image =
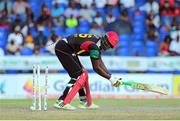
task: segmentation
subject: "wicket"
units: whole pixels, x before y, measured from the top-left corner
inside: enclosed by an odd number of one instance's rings
[[[40,81],[41,71],[40,65],[34,65],[33,68],[33,97],[32,95],[33,101],[33,105],[31,107],[32,110],[36,110],[37,108],[37,96],[38,98],[38,110],[40,110],[41,112],[42,108],[42,98],[44,98],[43,107],[45,112],[47,109],[47,96],[48,80],[48,65],[45,69],[45,71],[44,75],[45,73],[44,82],[44,86],[41,85],[43,85],[43,81]],[[43,92],[41,95],[41,91],[43,90]]]

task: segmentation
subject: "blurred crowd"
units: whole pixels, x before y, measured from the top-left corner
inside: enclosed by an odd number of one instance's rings
[[[11,55],[53,55],[54,53],[52,46],[53,42],[50,37],[55,34],[62,38],[70,34],[79,33],[91,33],[100,36],[107,31],[106,27],[113,22],[123,21],[130,25],[132,31],[128,33],[119,34],[120,42],[117,49],[104,54],[110,55],[129,56],[176,56],[180,55],[180,38],[179,40],[180,32],[180,0],[0,0],[0,56]]]

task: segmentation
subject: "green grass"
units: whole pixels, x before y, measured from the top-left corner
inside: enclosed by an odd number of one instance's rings
[[[137,119],[151,120],[155,119],[162,120],[169,120],[167,119],[176,120],[180,120],[180,99],[95,99],[94,102],[99,105],[100,105],[100,108],[96,110],[87,110],[77,109],[76,111],[72,111],[58,110],[52,107],[53,103],[56,101],[54,100],[48,100],[48,111],[30,111],[31,100],[0,100],[0,120],[12,119],[21,120],[19,119],[30,120],[41,120],[39,119],[48,120],[46,119],[55,120],[96,120],[116,120],[122,120],[126,119],[131,120],[139,120]],[[72,105],[76,106],[79,102],[76,100],[72,102]]]

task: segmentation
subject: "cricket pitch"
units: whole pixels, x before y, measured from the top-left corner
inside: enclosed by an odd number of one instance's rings
[[[46,111],[32,111],[31,112],[30,107],[32,104],[32,100],[0,100],[0,120],[137,120],[141,119],[146,120],[180,120],[180,99],[94,99],[94,103],[95,103],[100,106],[100,108],[95,110],[82,109],[78,109],[74,111],[72,111],[60,110],[56,109],[52,106],[55,101],[56,100],[48,100],[48,110]],[[71,104],[77,107],[78,104],[78,100],[74,100]]]

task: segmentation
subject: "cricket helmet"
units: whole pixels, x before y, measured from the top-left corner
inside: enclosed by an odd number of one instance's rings
[[[109,43],[110,43],[113,48],[115,48],[117,45],[119,41],[119,37],[117,33],[113,31],[110,31],[106,33],[108,37],[108,39],[107,39]]]

